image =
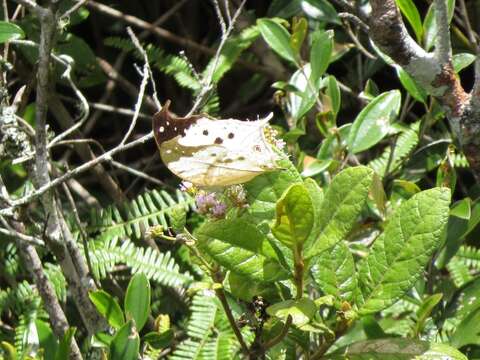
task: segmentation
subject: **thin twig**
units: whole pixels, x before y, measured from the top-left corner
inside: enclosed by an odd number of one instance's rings
[[[249,351],[247,345],[244,340],[239,328],[238,327],[232,313],[224,292],[223,289],[216,289],[215,291],[217,296],[221,303],[231,327],[236,337],[239,342],[242,349],[243,353],[247,354]]]
[[[78,88],[74,82],[71,77],[71,73],[73,62],[73,58],[72,61],[65,61],[67,65],[67,68],[62,75],[62,78],[66,79],[73,91],[80,101],[82,106],[82,114],[79,120],[75,122],[75,124],[65,131],[54,138],[47,146],[51,147],[74,132],[81,127],[85,123],[89,116],[90,112],[88,101],[82,93]]]
[[[75,222],[80,233],[80,237],[81,237],[84,249],[84,252],[88,269],[97,287],[97,288],[101,288],[101,284],[98,281],[93,275],[94,274],[91,260],[89,252],[88,241],[88,236],[85,231],[80,219],[76,205],[73,197],[66,183],[63,183],[62,186],[73,213]]]
[[[80,0],[74,5],[60,16],[60,18],[67,18],[76,11],[82,6],[86,4],[89,0]]]
[[[157,185],[165,186],[164,185],[166,184],[164,182],[143,172],[139,170],[137,170],[129,166],[123,164],[112,159],[108,161],[114,166],[120,169],[130,173],[138,177],[140,177],[149,181]]]
[[[282,341],[288,333],[288,331],[292,323],[292,316],[290,315],[289,314],[284,325],[280,333],[269,341],[263,345],[264,351],[266,351],[272,347],[276,345]]]
[[[199,107],[205,98],[212,89],[213,76],[220,60],[221,53],[225,44],[234,28],[235,23],[243,8],[245,4],[246,0],[242,0],[226,30],[222,35],[221,40],[213,59],[213,65],[209,69],[207,76],[203,80],[202,88],[197,96],[193,106],[192,107],[187,116],[189,116],[197,111]]]
[[[33,200],[36,199],[51,189],[76,176],[90,169],[98,164],[108,160],[114,155],[145,143],[154,138],[152,131],[136,140],[130,142],[121,146],[116,147],[98,157],[93,159],[62,175],[54,179],[50,182],[40,187],[26,196],[16,200],[12,200],[10,207],[0,209],[0,215],[8,215],[14,209],[18,207],[29,203]]]
[[[19,239],[26,242],[31,245],[36,246],[40,246],[44,247],[46,245],[45,244],[41,239],[27,235],[21,233],[11,229],[8,229],[0,228],[0,233],[4,235]]]

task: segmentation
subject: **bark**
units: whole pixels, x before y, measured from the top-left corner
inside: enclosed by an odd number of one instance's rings
[[[436,12],[436,19],[439,29],[434,53],[428,53],[417,44],[408,33],[403,22],[400,12],[394,0],[370,0],[372,10],[369,21],[371,38],[380,49],[398,64],[420,85],[431,95],[437,99],[443,106],[452,129],[460,144],[464,153],[468,160],[472,171],[477,181],[480,181],[480,96],[477,92],[467,93],[463,88],[453,69],[450,40],[450,34],[448,22],[446,0],[435,0]]]

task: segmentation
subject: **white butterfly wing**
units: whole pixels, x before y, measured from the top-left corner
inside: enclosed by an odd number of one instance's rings
[[[264,129],[271,117],[255,121],[242,121],[233,119],[217,120],[198,115],[187,118],[177,118],[168,113],[168,102],[162,110],[153,117],[153,128],[155,136],[163,161],[171,171],[181,178],[199,186],[224,186],[243,183],[266,171],[277,169],[276,162],[279,158],[265,138]]]

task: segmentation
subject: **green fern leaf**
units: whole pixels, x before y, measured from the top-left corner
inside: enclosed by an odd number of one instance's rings
[[[181,205],[188,211],[193,205],[193,199],[183,192],[177,190],[175,199],[168,193],[162,190],[160,191],[154,190],[140,194],[137,198],[126,204],[120,209],[114,206],[98,211],[96,210],[92,211],[90,225],[86,230],[90,233],[107,233],[107,237],[121,236],[134,236],[140,238],[142,234],[142,226],[144,230],[150,226],[161,225],[167,228],[168,224],[167,218]]]
[[[400,135],[397,140],[389,168],[389,171],[396,169],[408,156],[417,145],[419,140],[418,135],[420,121],[413,124]],[[383,177],[385,174],[390,157],[391,152],[391,148],[387,147],[384,151],[381,156],[371,161],[369,165],[377,174]]]

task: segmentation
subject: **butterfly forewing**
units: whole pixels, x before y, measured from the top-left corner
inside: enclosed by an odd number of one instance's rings
[[[154,116],[153,124],[155,137],[159,148],[162,159],[169,169],[178,176],[199,186],[225,186],[247,182],[263,172],[276,169],[276,162],[279,158],[265,138],[264,129],[269,119],[247,122],[233,119],[217,120],[198,115],[186,118],[178,118],[168,112],[168,101],[162,110]]]

